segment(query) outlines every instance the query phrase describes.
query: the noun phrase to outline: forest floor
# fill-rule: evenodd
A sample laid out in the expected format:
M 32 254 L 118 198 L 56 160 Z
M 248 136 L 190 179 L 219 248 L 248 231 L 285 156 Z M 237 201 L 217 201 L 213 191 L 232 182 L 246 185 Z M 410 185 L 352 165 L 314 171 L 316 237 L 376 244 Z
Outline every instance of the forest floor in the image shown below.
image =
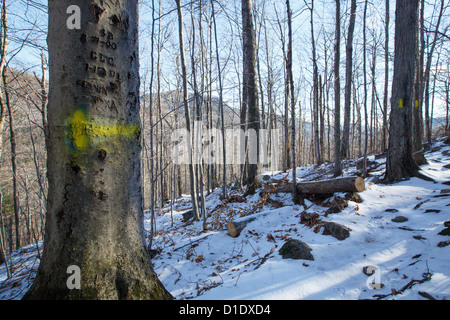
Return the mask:
M 331 201 L 335 198 L 305 200 L 305 205 L 294 205 L 289 194 L 273 194 L 261 197 L 259 190 L 255 195 L 244 198 L 238 188 L 230 187 L 231 200 L 225 203 L 221 200 L 221 188 L 206 196 L 207 222 L 208 230 L 203 231 L 202 221 L 183 221 L 183 214 L 190 209 L 190 198 L 186 195 L 157 213 L 156 220 L 156 233 L 153 243 L 153 267 L 160 280 L 176 299 L 249 300 L 340 299 L 350 300 L 365 299 L 450 300 L 450 147 L 438 139 L 425 155 L 429 163 L 421 167 L 423 173 L 436 181 L 430 182 L 416 178 L 389 185 L 376 182 L 384 175 L 385 158 L 369 157 L 370 176 L 365 180 L 366 190 L 345 202 L 347 206 L 337 213 L 327 214 Z M 42 242 L 15 251 L 8 259 L 12 267 L 13 276 L 7 280 L 5 264 L 0 266 L 0 300 L 20 299 L 31 284 L 39 263 L 37 247 L 42 253 Z M 289 239 L 297 239 L 308 245 L 315 260 L 284 259 L 279 251 Z M 332 164 L 297 168 L 297 176 L 299 181 L 331 178 Z M 248 224 L 237 238 L 228 236 L 227 222 L 253 213 L 256 219 Z M 342 241 L 323 233 L 326 222 L 333 222 L 351 228 L 350 236 Z M 351 176 L 358 173 L 357 160 L 344 162 L 344 175 Z M 292 179 L 287 172 L 265 172 L 274 179 Z M 145 227 L 150 229 L 150 216 L 146 212 Z M 346 194 L 336 193 L 334 197 L 345 198 Z

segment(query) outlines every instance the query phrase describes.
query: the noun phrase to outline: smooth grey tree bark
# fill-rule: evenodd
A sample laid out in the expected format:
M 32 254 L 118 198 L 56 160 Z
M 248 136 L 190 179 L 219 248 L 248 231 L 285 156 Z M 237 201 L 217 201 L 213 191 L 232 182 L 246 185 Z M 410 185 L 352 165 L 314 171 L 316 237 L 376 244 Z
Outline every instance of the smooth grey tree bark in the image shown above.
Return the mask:
M 295 101 L 294 76 L 292 72 L 292 17 L 291 4 L 289 0 L 286 0 L 286 8 L 288 20 L 288 41 L 287 64 L 287 70 L 288 74 L 291 99 L 291 134 L 292 146 L 291 150 L 292 168 L 292 200 L 297 204 L 301 204 L 301 199 L 300 194 L 297 189 L 297 162 L 295 154 L 295 122 Z
M 413 123 L 413 143 L 414 159 L 418 166 L 428 163 L 425 157 L 422 143 L 423 141 L 423 99 L 424 57 L 425 50 L 424 27 L 424 0 L 421 0 L 420 3 L 418 29 L 416 30 L 417 34 L 416 39 L 416 58 L 414 94 Z
M 384 47 L 385 45 L 384 52 L 384 82 L 383 105 L 382 128 L 382 142 L 381 144 L 383 152 L 387 149 L 388 135 L 388 116 L 387 118 L 388 110 L 388 96 L 389 74 L 389 32 L 390 14 L 389 9 L 390 11 L 389 0 L 385 0 L 385 38 Z
M 439 13 L 435 28 L 433 33 L 434 33 L 433 41 L 431 42 L 431 46 L 427 54 L 427 60 L 425 68 L 423 71 L 424 72 L 422 81 L 423 81 L 424 94 L 425 116 L 425 137 L 429 145 L 431 145 L 432 133 L 432 114 L 430 114 L 430 77 L 432 61 L 433 54 L 436 47 L 437 40 L 439 35 L 439 28 L 442 18 L 445 6 L 444 5 L 444 0 L 439 1 L 441 4 Z
M 340 136 L 341 132 L 340 99 L 341 95 L 340 93 L 341 89 L 340 84 L 340 40 L 341 36 L 340 25 L 340 0 L 336 0 L 336 4 L 335 41 L 335 45 L 334 52 L 335 50 L 334 61 L 334 150 L 334 176 L 338 176 L 342 174 L 342 165 L 341 142 L 341 138 Z
M 181 2 L 180 0 L 176 0 L 177 10 L 178 14 L 179 38 L 180 55 L 183 86 L 183 102 L 185 111 L 185 115 L 186 129 L 189 135 L 188 147 L 189 151 L 189 165 L 190 189 L 192 202 L 192 206 L 194 214 L 194 219 L 199 221 L 200 217 L 198 203 L 198 199 L 196 189 L 195 187 L 197 183 L 196 179 L 196 175 L 194 173 L 194 162 L 193 137 L 194 133 L 192 132 L 193 126 L 191 126 L 189 106 L 188 103 L 188 97 L 187 78 L 186 63 L 184 42 L 183 33 L 183 18 Z
M 415 52 L 416 44 L 417 14 L 418 0 L 397 0 L 396 5 L 395 28 L 395 40 L 394 69 L 391 100 L 390 127 L 386 174 L 385 177 L 386 182 L 390 182 L 397 181 L 417 175 L 419 169 L 413 158 L 412 119 L 412 109 L 414 106 L 414 96 L 413 92 L 414 86 L 416 56 Z
M 258 93 L 256 75 L 256 64 L 255 37 L 253 23 L 253 17 L 252 0 L 242 0 L 242 19 L 243 41 L 243 104 L 247 107 L 248 121 L 248 131 L 253 130 L 256 134 L 256 143 L 254 161 L 249 161 L 248 166 L 246 179 L 247 189 L 246 193 L 252 194 L 261 184 L 260 176 L 259 149 L 260 114 L 258 104 Z
M 48 36 L 50 79 L 48 107 L 48 179 L 49 183 L 48 208 L 43 256 L 34 283 L 23 299 L 168 299 L 172 298 L 160 282 L 152 269 L 144 238 L 140 164 L 139 70 L 138 47 L 138 5 L 136 1 L 89 1 L 77 2 L 81 12 L 81 29 L 69 29 L 66 24 L 68 7 L 74 3 L 69 0 L 50 0 L 49 4 L 49 25 Z M 73 266 L 79 267 L 80 287 L 68 277 L 77 275 Z
M 227 173 L 226 166 L 227 161 L 226 154 L 226 149 L 225 126 L 224 111 L 223 94 L 222 73 L 222 69 L 220 61 L 218 40 L 217 31 L 216 15 L 214 5 L 214 0 L 211 0 L 211 12 L 213 24 L 214 34 L 215 51 L 217 67 L 218 71 L 219 93 L 219 106 L 221 122 L 222 146 L 222 159 L 223 165 L 222 170 L 222 195 L 224 199 L 227 197 L 226 184 L 226 177 Z M 210 122 L 212 126 L 212 108 L 211 110 L 210 115 Z M 212 99 L 212 93 L 210 93 L 210 99 Z M 212 107 L 212 103 L 209 104 L 211 109 Z M 212 79 L 211 73 L 209 78 Z M 211 51 L 212 49 L 212 41 L 211 43 Z M 211 56 L 212 59 L 212 53 Z
M 287 67 L 288 77 L 290 82 L 291 108 L 291 136 L 292 146 L 291 150 L 292 168 L 292 188 L 293 202 L 297 204 L 301 203 L 300 195 L 297 189 L 297 178 L 296 169 L 297 165 L 296 160 L 296 147 L 295 149 L 296 141 L 295 139 L 296 135 L 296 127 L 295 105 L 296 103 L 295 98 L 295 94 L 293 74 L 292 67 L 293 61 L 292 36 L 292 13 L 290 4 L 290 0 L 286 0 L 286 6 L 288 21 L 288 42 L 287 63 Z
M 349 24 L 347 40 L 346 45 L 346 76 L 345 81 L 344 104 L 344 119 L 342 139 L 341 153 L 344 158 L 348 159 L 350 155 L 350 123 L 351 109 L 350 111 L 351 103 L 351 90 L 353 67 L 353 38 L 355 26 L 356 12 L 357 7 L 356 0 L 352 0 L 351 3 L 350 21 Z
M 0 75 L 3 79 L 3 75 L 6 71 L 6 60 L 8 39 L 7 18 L 7 2 L 8 1 L 4 0 L 2 6 L 1 10 L 0 31 Z M 3 194 L 0 187 L 0 264 L 6 262 L 5 245 L 3 234 L 4 234 L 4 229 L 3 218 L 2 214 Z M 5 121 L 6 115 L 6 104 L 3 97 L 4 95 L 3 91 L 3 87 L 1 87 L 0 96 L 0 160 L 1 160 L 3 148 L 3 129 Z M 10 276 L 10 271 L 7 263 L 6 265 L 7 269 L 8 279 Z

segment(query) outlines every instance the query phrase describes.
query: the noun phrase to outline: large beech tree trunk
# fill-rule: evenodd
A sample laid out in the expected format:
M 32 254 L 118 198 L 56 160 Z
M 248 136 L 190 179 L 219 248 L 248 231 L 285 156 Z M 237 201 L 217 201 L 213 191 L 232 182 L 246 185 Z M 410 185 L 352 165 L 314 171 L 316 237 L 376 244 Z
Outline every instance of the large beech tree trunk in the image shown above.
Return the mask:
M 51 0 L 49 4 L 49 30 L 48 35 L 50 74 L 48 117 L 49 132 L 48 147 L 48 171 L 49 191 L 44 250 L 37 277 L 24 299 L 163 299 L 172 298 L 159 281 L 151 266 L 145 246 L 143 223 L 140 165 L 139 73 L 138 46 L 138 5 L 136 1 L 81 1 L 77 3 L 81 10 L 81 29 L 70 30 L 66 27 L 67 9 L 74 2 L 67 0 Z M 80 271 L 80 289 L 68 289 L 69 266 L 78 266 Z
M 412 117 L 412 109 L 414 106 L 414 93 L 413 95 L 416 57 L 415 55 L 417 19 L 418 0 L 397 0 L 396 5 L 395 32 L 395 45 L 394 70 L 391 99 L 390 127 L 388 155 L 386 165 L 386 173 L 385 178 L 386 182 L 392 182 L 418 175 L 418 167 L 413 158 Z

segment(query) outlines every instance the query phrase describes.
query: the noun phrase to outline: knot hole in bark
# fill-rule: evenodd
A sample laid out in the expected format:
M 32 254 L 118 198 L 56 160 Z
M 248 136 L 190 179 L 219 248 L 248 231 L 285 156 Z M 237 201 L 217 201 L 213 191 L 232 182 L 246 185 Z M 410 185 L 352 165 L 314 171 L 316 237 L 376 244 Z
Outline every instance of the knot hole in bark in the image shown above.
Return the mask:
M 105 150 L 102 149 L 98 151 L 97 156 L 99 160 L 104 161 L 106 159 L 107 153 Z
M 128 297 L 128 285 L 124 278 L 122 274 L 118 273 L 116 276 L 115 282 L 118 298 L 120 300 L 126 300 Z

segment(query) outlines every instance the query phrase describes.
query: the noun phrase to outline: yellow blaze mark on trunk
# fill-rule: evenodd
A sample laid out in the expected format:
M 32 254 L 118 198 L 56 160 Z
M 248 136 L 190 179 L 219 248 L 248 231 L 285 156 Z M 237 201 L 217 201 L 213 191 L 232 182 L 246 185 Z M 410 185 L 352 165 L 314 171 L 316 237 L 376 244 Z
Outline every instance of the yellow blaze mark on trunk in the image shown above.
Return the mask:
M 93 139 L 94 139 L 98 142 L 103 138 L 123 137 L 128 138 L 139 137 L 141 130 L 139 125 L 133 124 L 129 124 L 111 123 L 111 120 L 92 120 L 88 117 L 83 109 L 78 109 L 67 119 L 65 127 L 66 131 L 66 136 L 72 149 L 83 152 L 87 151 L 87 150 Z
M 86 132 L 86 126 L 88 119 L 85 113 L 81 110 L 76 110 L 68 120 L 68 126 L 65 127 L 70 127 L 71 138 L 74 148 L 79 150 L 83 150 L 87 148 L 89 143 L 89 138 Z
M 402 109 L 403 109 L 404 104 L 403 103 L 403 99 L 399 99 L 399 108 Z
M 419 108 L 419 100 L 416 99 L 415 102 L 415 107 L 416 109 Z

